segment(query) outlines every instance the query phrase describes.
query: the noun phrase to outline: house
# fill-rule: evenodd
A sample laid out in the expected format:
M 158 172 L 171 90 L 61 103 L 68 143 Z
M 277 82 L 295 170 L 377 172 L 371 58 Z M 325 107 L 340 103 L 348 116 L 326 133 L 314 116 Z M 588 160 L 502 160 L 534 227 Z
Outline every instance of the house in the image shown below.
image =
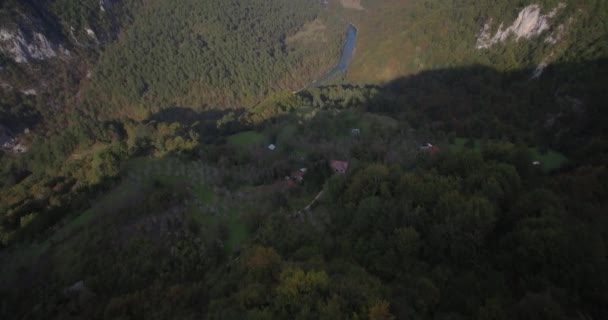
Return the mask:
M 431 143 L 427 143 L 426 145 L 420 147 L 420 150 L 428 154 L 433 155 L 434 155 L 440 152 L 440 149 L 436 146 L 432 145 Z
M 268 148 L 270 151 L 274 151 L 276 148 L 276 146 L 274 144 L 270 144 L 269 146 L 268 144 Z
M 355 128 L 351 130 L 351 136 L 354 137 L 359 137 L 361 133 L 360 129 L 356 128 Z
M 300 169 L 292 171 L 290 175 L 285 177 L 285 179 L 288 183 L 288 186 L 292 187 L 296 185 L 298 183 L 302 182 L 307 171 L 307 168 L 300 168 Z
M 541 164 L 541 162 L 539 161 L 534 161 L 531 163 L 535 166 L 540 166 Z
M 330 166 L 332 170 L 336 173 L 343 174 L 348 170 L 349 163 L 346 161 L 335 160 L 331 160 L 330 162 Z
M 296 170 L 291 173 L 291 179 L 296 182 L 300 182 L 303 181 L 305 173 L 300 170 Z

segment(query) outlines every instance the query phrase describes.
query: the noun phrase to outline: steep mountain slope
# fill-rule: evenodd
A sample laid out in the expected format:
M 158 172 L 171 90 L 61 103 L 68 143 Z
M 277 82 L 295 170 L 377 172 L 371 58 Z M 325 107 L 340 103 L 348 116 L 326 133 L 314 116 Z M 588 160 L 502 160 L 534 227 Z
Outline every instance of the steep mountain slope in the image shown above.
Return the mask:
M 122 22 L 128 21 L 129 7 L 131 3 L 127 1 L 105 0 L 101 1 L 93 0 L 78 1 L 78 2 L 62 0 L 47 1 L 43 0 L 27 0 L 23 1 L 7 0 L 0 5 L 0 30 L 2 30 L 2 43 L 0 47 L 0 51 L 5 57 L 17 63 L 33 62 L 61 56 L 70 56 L 70 50 L 77 51 L 78 47 L 93 48 L 101 43 L 106 43 L 115 39 Z
M 553 62 L 563 62 L 589 60 L 605 56 L 607 31 L 606 18 L 607 2 L 594 0 L 580 1 L 526 1 L 516 4 L 510 1 L 477 2 L 473 1 L 444 1 L 440 2 L 379 0 L 367 2 L 366 11 L 347 11 L 346 15 L 360 26 L 360 38 L 356 56 L 349 74 L 349 80 L 359 82 L 386 81 L 423 70 L 478 64 L 488 65 L 503 70 L 536 66 Z
M 4 31 L 0 92 L 0 234 L 0 319 L 602 319 L 608 312 L 608 132 L 607 121 L 608 45 L 605 1 L 486 1 L 362 0 L 181 1 L 139 0 L 105 1 L 29 1 L 3 6 L 5 14 L 0 24 Z M 358 37 L 352 66 L 323 86 L 305 86 L 335 63 L 347 23 L 356 25 Z
M 144 123 L 124 123 L 124 137 L 118 130 L 91 148 L 76 151 L 51 178 L 35 174 L 2 191 L 2 199 L 8 199 L 0 230 L 7 246 L 0 254 L 0 295 L 7 304 L 2 315 L 39 319 L 59 319 L 69 316 L 92 319 L 128 317 L 238 319 L 277 318 L 373 318 L 446 318 L 553 319 L 600 318 L 606 311 L 608 286 L 606 248 L 606 157 L 605 102 L 606 60 L 586 64 L 553 65 L 537 80 L 524 86 L 533 68 L 504 73 L 483 66 L 428 71 L 381 86 L 329 86 L 276 97 L 246 113 L 234 123 L 224 122 L 224 131 L 216 131 L 216 115 L 177 108 L 165 110 Z M 587 70 L 589 77 L 575 73 L 577 87 L 563 89 L 583 93 L 583 109 L 575 108 L 565 96 L 556 107 L 554 83 L 565 83 L 570 70 Z M 331 160 L 348 161 L 346 174 L 332 173 Z M 544 112 L 557 108 L 560 112 L 545 126 Z
M 299 0 L 288 4 L 283 1 L 267 1 L 245 4 L 239 1 L 213 1 L 204 3 L 185 0 L 170 4 L 162 1 L 102 1 L 90 0 L 78 2 L 60 0 L 19 2 L 11 0 L 2 4 L 0 28 L 0 56 L 3 62 L 0 77 L 4 88 L 25 91 L 33 88 L 40 91 L 50 83 L 62 81 L 44 69 L 57 66 L 75 80 L 69 89 L 73 95 L 61 104 L 88 112 L 94 118 L 102 112 L 107 119 L 126 115 L 142 119 L 141 114 L 179 104 L 198 109 L 204 107 L 214 109 L 254 104 L 276 90 L 300 88 L 331 67 L 337 57 L 346 24 L 329 18 L 323 13 L 321 4 L 311 0 Z M 66 89 L 52 88 L 59 92 Z
M 50 13 L 45 6 L 35 2 L 23 2 L 5 1 L 0 8 L 0 15 L 2 23 L 0 27 L 0 51 L 5 57 L 17 63 L 21 63 L 30 62 L 36 60 L 43 60 L 55 57 L 60 54 L 60 44 L 62 40 L 61 30 L 58 25 L 57 21 L 52 18 Z
M 339 26 L 322 15 L 320 3 L 311 0 L 283 1 L 253 1 L 245 4 L 241 1 L 210 1 L 206 2 L 182 0 L 174 3 L 162 1 L 150 1 L 133 6 L 134 22 L 122 31 L 118 41 L 107 47 L 91 79 L 88 93 L 91 97 L 88 102 L 95 101 L 94 111 L 106 108 L 119 109 L 125 107 L 140 110 L 156 110 L 177 104 L 199 109 L 204 105 L 208 108 L 237 107 L 254 104 L 272 92 L 279 90 L 292 90 L 301 87 L 329 68 L 337 55 L 341 35 L 345 29 L 345 24 Z M 309 32 L 315 33 L 305 37 L 311 41 L 289 41 L 300 31 L 304 33 L 313 20 L 321 27 Z

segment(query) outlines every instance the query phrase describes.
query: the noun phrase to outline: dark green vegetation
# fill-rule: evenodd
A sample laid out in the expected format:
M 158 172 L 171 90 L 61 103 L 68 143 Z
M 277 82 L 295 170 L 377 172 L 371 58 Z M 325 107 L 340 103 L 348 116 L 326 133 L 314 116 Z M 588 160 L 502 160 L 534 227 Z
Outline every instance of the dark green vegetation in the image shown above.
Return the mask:
M 188 106 L 198 110 L 216 106 L 232 107 L 252 104 L 262 99 L 268 94 L 281 89 L 293 90 L 311 82 L 317 74 L 321 74 L 332 65 L 339 49 L 341 34 L 347 25 L 336 26 L 321 14 L 321 8 L 317 1 L 309 0 L 283 1 L 279 0 L 249 1 L 207 1 L 181 0 L 176 2 L 158 1 L 136 1 L 133 20 L 120 34 L 117 41 L 106 47 L 96 68 L 89 87 L 88 103 L 92 104 L 92 112 L 98 113 L 103 109 L 112 116 L 126 107 L 130 116 L 137 116 L 136 112 L 155 111 L 175 104 Z M 305 34 L 315 23 L 319 26 L 309 34 Z
M 607 116 L 601 107 L 607 96 L 591 84 L 605 77 L 606 60 L 575 66 L 594 75 L 578 79 L 587 106 L 577 119 L 558 126 L 538 126 L 546 98 L 542 87 L 559 79 L 561 70 L 575 67 L 555 65 L 552 74 L 523 88 L 517 79 L 527 76 L 529 69 L 514 75 L 481 68 L 429 72 L 382 87 L 326 87 L 270 99 L 253 111 L 218 119 L 221 129 L 196 121 L 197 114 L 191 114 L 193 124 L 165 124 L 161 115 L 148 124 L 128 124 L 109 140 L 73 154 L 60 171 L 72 175 L 53 178 L 33 175 L 3 192 L 3 199 L 18 198 L 20 190 L 32 192 L 32 199 L 12 204 L 3 223 L 7 247 L 3 254 L 6 313 L 46 318 L 72 314 L 88 318 L 200 316 L 211 318 L 339 318 L 357 315 L 374 319 L 420 317 L 567 319 L 581 314 L 594 319 L 604 314 L 608 281 L 606 277 L 606 195 L 608 177 L 604 128 L 593 123 Z M 533 161 L 550 161 L 537 156 L 544 149 L 561 150 L 569 160 L 551 171 L 534 166 Z M 62 289 L 81 280 L 96 296 L 87 298 L 65 298 Z M 351 165 L 347 175 L 331 175 L 327 161 L 333 159 L 348 159 Z M 309 168 L 303 182 L 290 188 L 283 178 L 299 167 Z M 467 111 L 473 98 L 479 95 L 496 102 L 477 112 Z M 450 116 L 434 109 L 444 96 L 452 98 Z M 418 148 L 429 141 L 441 150 L 432 156 Z M 80 178 L 69 163 L 85 163 L 91 161 Z M 302 211 L 321 189 L 323 193 L 310 211 Z M 238 126 L 251 130 L 234 134 L 221 128 Z M 501 112 L 521 106 L 516 117 L 505 117 Z M 123 162 L 137 155 L 156 155 L 160 160 L 144 158 Z M 271 153 L 265 143 L 274 141 L 278 148 Z M 360 137 L 352 137 L 351 128 L 361 128 Z M 508 81 L 499 92 L 494 81 Z M 27 297 L 41 288 L 34 303 Z M 501 116 L 501 122 L 480 121 Z M 93 201 L 77 202 L 104 193 Z M 426 96 L 431 91 L 442 95 Z
M 511 22 L 519 11 L 503 0 L 484 7 L 467 1 L 362 1 L 368 11 L 345 10 L 333 1 L 324 12 L 316 1 L 295 1 L 291 7 L 277 1 L 200 2 L 129 1 L 119 10 L 141 10 L 142 17 L 125 15 L 116 22 L 124 25 L 116 40 L 81 64 L 96 70 L 80 91 L 72 91 L 75 71 L 57 72 L 56 94 L 46 91 L 37 97 L 2 93 L 0 120 L 18 133 L 31 126 L 33 132 L 17 136 L 31 148 L 24 154 L 0 154 L 0 318 L 11 319 L 603 319 L 608 312 L 608 199 L 607 62 L 606 30 L 601 1 L 587 1 L 578 6 L 598 9 L 579 12 L 581 25 L 572 29 L 570 52 L 548 66 L 539 79 L 530 79 L 537 62 L 533 42 L 509 42 L 466 61 L 459 58 L 460 49 L 473 51 L 475 31 L 488 16 L 504 15 Z M 336 31 L 335 44 L 345 23 L 336 21 L 344 14 L 357 23 L 361 37 L 355 56 L 366 60 L 372 52 L 379 52 L 378 66 L 360 59 L 347 77 L 362 77 L 361 67 L 377 70 L 385 62 L 411 63 L 408 58 L 382 47 L 400 43 L 393 38 L 401 29 L 371 29 L 375 21 L 418 23 L 408 27 L 433 50 L 428 59 L 446 59 L 444 63 L 406 77 L 388 76 L 384 84 L 372 83 L 381 73 L 367 71 L 365 85 L 342 83 L 292 93 L 292 89 L 317 75 L 312 72 L 284 86 L 272 86 L 283 70 L 297 70 L 298 55 L 320 44 L 311 40 L 324 27 Z M 185 37 L 196 36 L 194 21 L 208 13 L 213 21 L 200 32 L 223 53 L 200 65 L 184 59 Z M 56 1 L 53 8 L 65 8 L 64 23 L 104 23 L 103 15 L 88 17 L 95 3 L 80 7 L 70 1 Z M 276 65 L 248 67 L 250 51 L 242 50 L 243 43 L 260 50 L 260 60 L 274 47 Z M 257 102 L 247 108 L 218 111 L 203 94 L 230 104 L 241 99 Z M 202 81 L 211 86 L 191 90 L 188 75 L 213 76 L 217 67 L 231 73 Z M 334 174 L 329 167 L 330 160 L 347 160 L 350 167 L 345 175 Z M 387 37 L 386 43 L 370 48 L 371 30 Z M 285 35 L 286 51 L 274 46 L 275 35 Z M 8 64 L 7 68 L 17 79 L 26 68 Z M 448 34 L 438 24 L 453 28 L 461 20 L 463 29 Z M 239 36 L 261 33 L 260 45 Z M 48 99 L 67 108 L 43 108 Z M 302 182 L 295 182 L 300 168 L 307 168 Z M 509 65 L 509 51 L 517 54 L 519 61 Z M 131 95 L 140 84 L 145 82 L 143 93 Z M 145 48 L 147 56 L 130 56 Z M 245 28 L 254 19 L 260 28 Z M 333 53 L 330 47 L 314 59 Z M 290 44 L 303 46 L 291 53 Z M 421 148 L 431 142 L 437 149 Z M 194 19 L 168 19 L 191 15 Z M 192 54 L 206 56 L 206 49 Z
M 561 168 L 567 160 L 566 157 L 558 152 L 551 150 L 541 150 L 538 148 L 529 148 L 528 152 L 531 158 L 535 159 L 536 165 L 540 166 L 545 171 L 549 172 Z M 484 142 L 479 140 L 473 139 L 455 138 L 450 144 L 450 150 L 457 152 L 463 151 L 469 148 L 479 152 L 485 147 Z M 489 142 L 490 144 L 495 142 Z M 509 147 L 514 147 L 513 145 Z

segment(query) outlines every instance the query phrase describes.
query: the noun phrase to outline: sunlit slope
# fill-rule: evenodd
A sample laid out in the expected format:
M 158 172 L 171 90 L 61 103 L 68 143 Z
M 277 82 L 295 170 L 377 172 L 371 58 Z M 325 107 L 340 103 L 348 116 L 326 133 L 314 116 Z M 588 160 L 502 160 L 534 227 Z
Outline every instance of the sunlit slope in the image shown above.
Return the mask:
M 117 112 L 135 113 L 144 110 L 155 110 L 177 104 L 199 109 L 206 106 L 214 107 L 229 107 L 252 104 L 272 91 L 298 88 L 332 65 L 339 52 L 341 27 L 326 21 L 319 1 L 305 0 L 286 1 L 280 0 L 261 1 L 215 0 L 202 2 L 191 0 L 168 1 L 152 0 L 133 7 L 133 22 L 122 30 L 116 42 L 109 45 L 101 55 L 101 59 L 91 78 L 87 93 L 88 100 L 96 111 L 100 108 L 111 109 Z
M 348 74 L 348 79 L 357 82 L 381 82 L 425 70 L 483 64 L 505 71 L 521 68 L 535 67 L 553 63 L 589 60 L 606 56 L 606 45 L 608 5 L 605 1 L 592 0 L 578 1 L 526 1 L 517 5 L 509 1 L 480 2 L 476 1 L 369 0 L 362 2 L 363 10 L 347 9 L 337 3 L 336 8 L 359 27 L 359 32 L 356 53 Z M 492 39 L 497 33 L 504 38 L 482 49 L 480 42 L 483 28 L 488 25 L 487 35 Z

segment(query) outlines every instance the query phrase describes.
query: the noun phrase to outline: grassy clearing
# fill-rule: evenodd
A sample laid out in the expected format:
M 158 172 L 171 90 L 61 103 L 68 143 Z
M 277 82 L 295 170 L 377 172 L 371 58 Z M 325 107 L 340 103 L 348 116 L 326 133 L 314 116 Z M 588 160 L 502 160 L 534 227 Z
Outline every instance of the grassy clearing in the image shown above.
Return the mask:
M 238 247 L 248 236 L 247 228 L 241 220 L 238 209 L 240 204 L 232 202 L 219 196 L 214 193 L 211 173 L 208 167 L 201 163 L 183 162 L 177 159 L 167 158 L 165 159 L 136 159 L 131 165 L 130 174 L 133 180 L 141 182 L 132 184 L 135 186 L 157 181 L 170 186 L 186 183 L 192 187 L 192 194 L 191 205 L 188 210 L 189 217 L 198 223 L 203 230 L 207 228 L 213 229 L 223 223 L 228 229 L 228 238 L 226 242 L 225 249 L 230 252 Z M 266 137 L 253 131 L 236 134 L 238 143 L 252 143 L 253 140 L 266 139 Z
M 455 152 L 459 152 L 464 150 L 468 148 L 467 144 L 469 141 L 469 139 L 463 138 L 455 138 L 454 143 L 450 144 L 449 147 L 450 151 Z M 474 140 L 474 144 L 471 148 L 477 151 L 481 151 L 481 146 L 480 141 L 476 140 Z
M 246 226 L 241 220 L 239 208 L 240 204 L 218 196 L 214 193 L 208 171 L 203 164 L 181 162 L 179 159 L 140 159 L 133 163 L 133 174 L 137 177 L 143 174 L 146 181 L 156 180 L 169 185 L 175 185 L 181 183 L 186 183 L 192 187 L 193 203 L 188 210 L 190 218 L 196 221 L 204 229 L 208 227 L 212 229 L 220 224 L 224 224 L 228 230 L 228 238 L 225 245 L 226 252 L 231 252 L 247 239 L 248 235 Z M 266 143 L 266 137 L 254 131 L 249 131 L 234 135 L 232 143 L 239 145 L 248 145 L 262 143 Z M 208 209 L 214 208 L 213 212 Z
M 289 141 L 296 135 L 297 131 L 298 130 L 296 125 L 290 124 L 288 124 L 283 126 L 277 135 L 277 144 L 282 145 L 286 144 Z
M 228 216 L 227 223 L 228 228 L 229 232 L 229 236 L 226 242 L 226 249 L 229 253 L 237 248 L 248 238 L 249 234 L 247 230 L 246 225 L 242 222 L 238 213 L 236 210 L 231 210 Z
M 210 187 L 203 185 L 196 185 L 193 190 L 195 197 L 203 203 L 207 203 L 207 204 L 212 202 L 214 198 L 214 194 L 212 189 Z
M 228 254 L 240 246 L 249 236 L 245 223 L 241 220 L 237 210 L 234 208 L 215 215 L 200 213 L 194 215 L 195 220 L 205 227 L 216 227 L 221 224 L 224 224 L 228 232 L 228 237 L 225 243 L 225 249 Z
M 232 146 L 237 147 L 256 146 L 254 145 L 262 146 L 269 143 L 269 139 L 264 135 L 255 131 L 245 131 L 229 136 L 227 139 L 228 144 Z
M 545 172 L 549 172 L 558 169 L 567 162 L 568 158 L 559 152 L 552 150 L 542 153 L 538 147 L 528 147 L 532 161 L 539 161 L 542 169 Z M 467 145 L 470 144 L 469 139 L 463 138 L 456 138 L 453 143 L 449 145 L 450 151 L 454 152 L 458 152 L 462 151 L 466 149 L 471 149 L 480 152 L 482 148 L 480 140 L 476 139 L 473 142 L 473 146 Z
M 538 148 L 529 148 L 532 155 L 533 161 L 540 161 L 543 171 L 547 172 L 555 170 L 560 168 L 568 159 L 562 154 L 558 152 L 551 150 L 547 151 L 546 153 L 542 153 Z

